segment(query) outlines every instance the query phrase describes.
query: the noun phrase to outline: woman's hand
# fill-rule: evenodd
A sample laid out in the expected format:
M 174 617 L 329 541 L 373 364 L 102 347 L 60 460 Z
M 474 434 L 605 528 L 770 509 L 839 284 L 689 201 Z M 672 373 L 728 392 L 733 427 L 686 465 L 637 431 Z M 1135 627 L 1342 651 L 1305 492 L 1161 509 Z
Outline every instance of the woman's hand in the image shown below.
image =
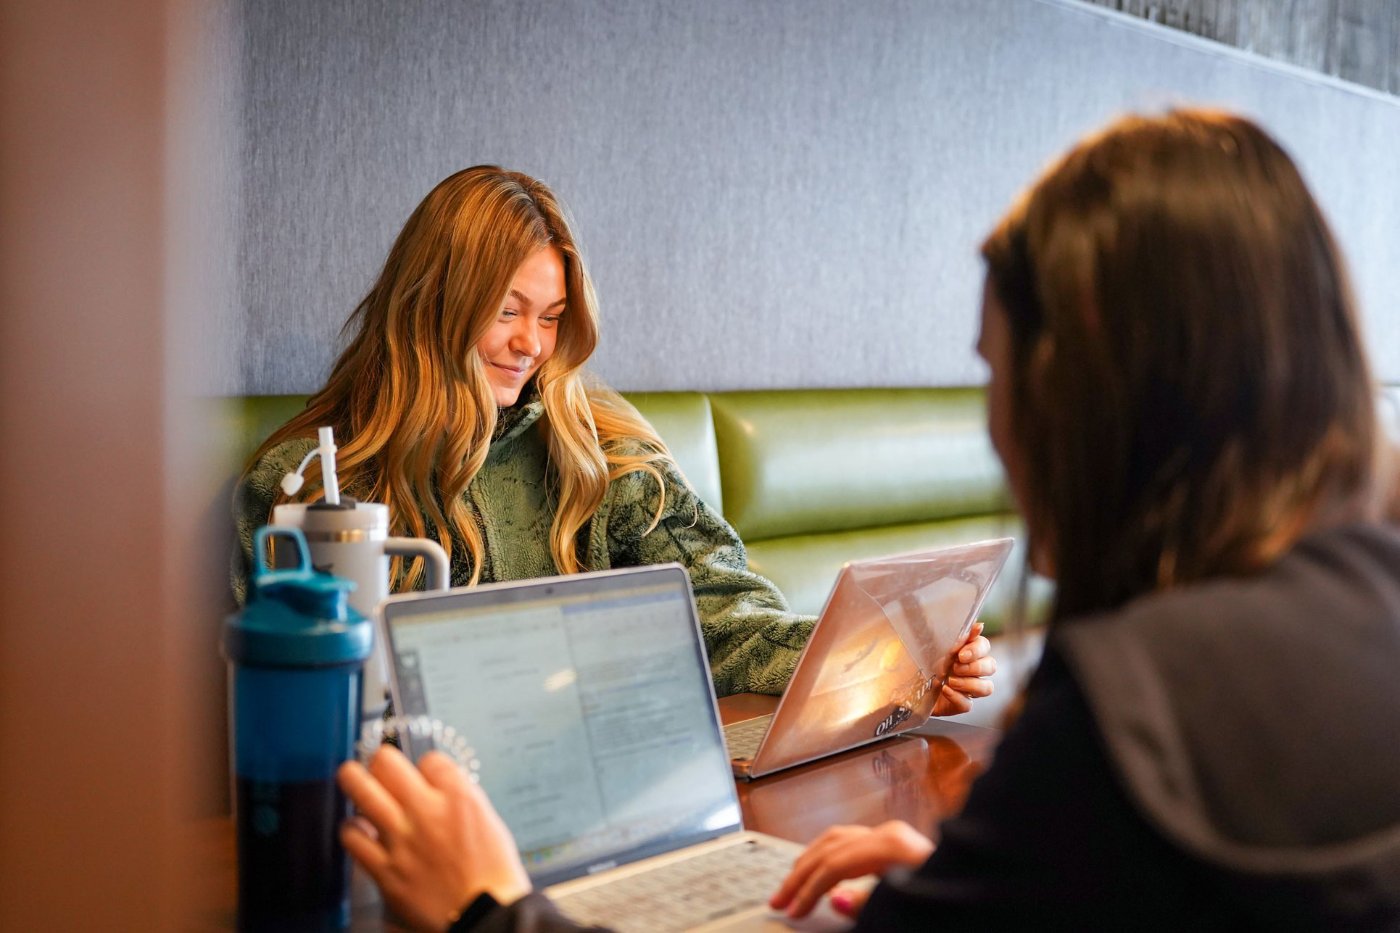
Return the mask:
M 873 828 L 861 826 L 835 826 L 822 833 L 797 859 L 791 872 L 768 903 L 774 910 L 784 910 L 791 918 L 805 917 L 825 892 L 841 881 L 870 874 L 882 874 L 893 866 L 920 866 L 933 851 L 933 843 L 907 823 L 895 819 Z M 833 896 L 833 906 L 840 912 L 853 916 L 864 902 L 864 896 L 838 890 Z
M 499 902 L 508 905 L 531 891 L 531 886 L 510 833 L 479 786 L 473 783 L 449 757 L 435 751 L 424 754 L 417 769 L 395 748 L 383 745 L 374 753 L 367 770 L 356 762 L 347 762 L 339 769 L 337 781 L 362 815 L 343 826 L 340 837 L 346 849 L 377 883 L 390 907 L 417 929 L 442 931 L 480 894 L 487 891 Z
M 971 709 L 973 700 L 991 695 L 994 688 L 991 676 L 998 669 L 988 639 L 982 636 L 983 624 L 978 622 L 973 625 L 965 642 L 957 651 L 950 675 L 933 707 L 932 716 L 949 716 L 967 712 Z

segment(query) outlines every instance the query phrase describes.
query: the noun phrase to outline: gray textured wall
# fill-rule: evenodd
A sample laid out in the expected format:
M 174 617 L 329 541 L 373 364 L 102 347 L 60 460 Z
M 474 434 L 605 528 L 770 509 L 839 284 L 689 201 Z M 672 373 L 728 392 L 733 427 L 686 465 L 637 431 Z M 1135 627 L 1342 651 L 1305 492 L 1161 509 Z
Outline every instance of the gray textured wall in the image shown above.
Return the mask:
M 1226 105 L 1255 115 L 1284 140 L 1312 179 L 1353 262 L 1381 375 L 1400 381 L 1400 237 L 1392 232 L 1399 200 L 1400 107 L 1393 101 L 1137 20 L 1064 0 L 594 0 L 346 0 L 334 3 L 233 0 L 227 60 L 242 132 L 228 191 L 236 253 L 232 308 L 221 309 L 227 392 L 306 392 L 321 383 L 338 342 L 337 329 L 371 282 L 401 222 L 434 182 L 457 168 L 489 160 L 541 176 L 570 204 L 603 303 L 604 335 L 593 369 L 626 389 L 971 384 L 984 377 L 971 351 L 980 274 L 974 246 L 1022 182 L 1076 136 L 1122 110 L 1191 101 Z

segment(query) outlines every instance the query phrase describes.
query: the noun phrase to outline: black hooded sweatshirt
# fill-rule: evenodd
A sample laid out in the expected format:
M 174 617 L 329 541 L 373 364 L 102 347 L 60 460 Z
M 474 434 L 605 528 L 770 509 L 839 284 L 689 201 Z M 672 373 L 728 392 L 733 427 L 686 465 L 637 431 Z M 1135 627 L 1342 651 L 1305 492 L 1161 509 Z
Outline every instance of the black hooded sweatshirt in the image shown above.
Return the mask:
M 902 929 L 925 923 L 947 928 L 1400 929 L 1400 536 L 1394 528 L 1352 526 L 1315 534 L 1256 577 L 1222 579 L 1140 598 L 1119 611 L 1057 625 L 1027 693 L 1024 713 L 1004 739 L 993 765 L 974 786 L 962 815 L 944 824 L 940 846 L 926 865 L 879 887 L 861 916 L 861 929 Z

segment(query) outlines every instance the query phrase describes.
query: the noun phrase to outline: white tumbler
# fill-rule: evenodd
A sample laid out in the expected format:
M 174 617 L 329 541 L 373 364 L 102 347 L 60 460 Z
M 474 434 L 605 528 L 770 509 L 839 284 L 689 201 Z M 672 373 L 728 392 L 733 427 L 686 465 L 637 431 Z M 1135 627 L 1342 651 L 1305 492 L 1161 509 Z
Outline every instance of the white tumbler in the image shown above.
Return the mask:
M 380 602 L 388 595 L 390 557 L 424 557 L 427 590 L 446 590 L 450 581 L 447 555 L 438 543 L 425 538 L 389 537 L 389 507 L 378 503 L 358 502 L 345 497 L 333 506 L 324 502 L 283 504 L 273 509 L 273 525 L 299 528 L 306 538 L 314 568 L 354 581 L 357 585 L 347 600 L 365 618 L 376 619 Z M 387 649 L 377 632 L 376 642 L 364 669 L 363 716 L 369 720 L 383 715 L 387 704 Z M 274 565 L 282 563 L 274 555 Z

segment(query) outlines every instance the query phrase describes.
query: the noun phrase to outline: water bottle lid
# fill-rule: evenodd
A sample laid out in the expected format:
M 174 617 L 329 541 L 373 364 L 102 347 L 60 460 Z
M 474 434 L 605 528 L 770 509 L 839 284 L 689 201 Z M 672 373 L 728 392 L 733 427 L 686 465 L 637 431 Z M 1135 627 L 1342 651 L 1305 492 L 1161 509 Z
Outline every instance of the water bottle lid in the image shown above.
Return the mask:
M 356 587 L 354 582 L 312 569 L 304 536 L 298 529 L 270 526 L 258 529 L 254 539 L 254 567 L 245 610 L 228 618 L 225 626 L 224 651 L 229 659 L 240 663 L 282 666 L 312 666 L 362 663 L 371 653 L 373 640 L 372 625 L 347 603 L 347 594 Z M 300 564 L 294 569 L 270 570 L 265 566 L 266 540 L 272 536 L 290 537 L 297 545 Z

